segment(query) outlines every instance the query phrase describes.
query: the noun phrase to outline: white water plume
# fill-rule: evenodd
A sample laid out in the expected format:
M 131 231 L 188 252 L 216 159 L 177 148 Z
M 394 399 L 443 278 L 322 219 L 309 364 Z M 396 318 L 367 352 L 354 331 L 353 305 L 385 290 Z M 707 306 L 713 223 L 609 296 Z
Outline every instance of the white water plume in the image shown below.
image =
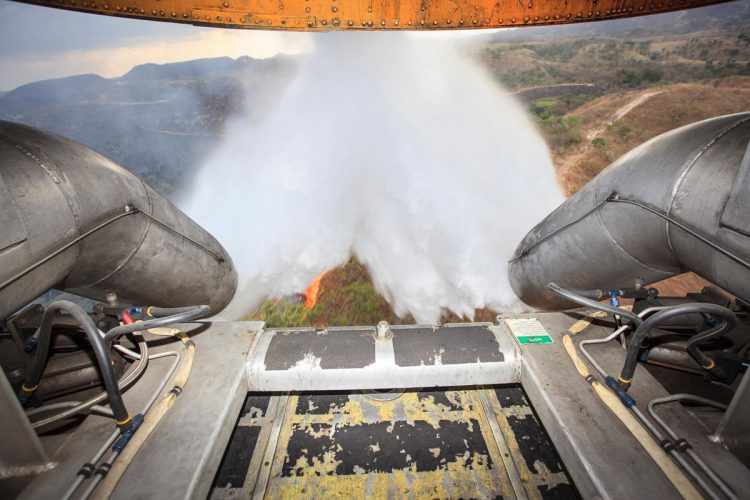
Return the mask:
M 562 200 L 547 148 L 521 107 L 478 66 L 447 41 L 389 33 L 335 33 L 318 36 L 315 48 L 270 113 L 261 119 L 239 119 L 229 127 L 225 141 L 205 164 L 182 208 L 217 237 L 232 257 L 240 275 L 239 291 L 225 316 L 238 316 L 254 309 L 265 298 L 301 292 L 317 274 L 345 262 L 352 253 L 368 267 L 377 288 L 400 316 L 410 312 L 419 323 L 436 322 L 445 309 L 472 318 L 475 308 L 490 307 L 500 311 L 517 302 L 507 279 L 507 262 L 522 236 Z

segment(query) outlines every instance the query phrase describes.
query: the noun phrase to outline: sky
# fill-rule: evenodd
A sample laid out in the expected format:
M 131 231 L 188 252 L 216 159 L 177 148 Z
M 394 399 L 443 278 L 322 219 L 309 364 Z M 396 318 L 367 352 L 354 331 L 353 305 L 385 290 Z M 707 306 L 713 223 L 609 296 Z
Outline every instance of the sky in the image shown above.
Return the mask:
M 309 33 L 298 33 L 208 28 L 171 23 L 151 22 L 95 15 L 16 3 L 8 0 L 0 0 L 0 91 L 10 90 L 29 82 L 78 74 L 95 73 L 105 77 L 116 77 L 124 74 L 137 64 L 173 62 L 208 57 L 236 57 L 247 55 L 256 58 L 268 58 L 280 53 L 294 54 L 310 50 L 313 41 Z
M 245 55 L 255 58 L 267 58 L 279 54 L 296 54 L 311 51 L 317 37 L 328 36 L 321 34 L 212 28 L 173 23 L 153 22 L 96 15 L 23 4 L 5 0 L 0 0 L 0 91 L 6 91 L 31 82 L 80 74 L 93 73 L 109 78 L 123 75 L 136 65 L 146 63 L 166 63 L 210 57 L 237 57 Z M 429 36 L 461 39 L 496 31 L 492 30 L 468 30 L 447 32 L 411 33 L 414 37 Z

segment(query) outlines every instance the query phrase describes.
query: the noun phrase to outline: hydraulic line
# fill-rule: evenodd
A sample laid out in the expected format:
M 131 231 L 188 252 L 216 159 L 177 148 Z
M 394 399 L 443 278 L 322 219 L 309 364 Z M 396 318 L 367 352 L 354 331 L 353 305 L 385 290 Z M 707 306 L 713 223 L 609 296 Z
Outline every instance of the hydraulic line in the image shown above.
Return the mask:
M 729 487 L 705 462 L 683 438 L 682 441 L 670 426 L 656 413 L 655 408 L 656 405 L 682 401 L 690 401 L 723 410 L 727 410 L 727 406 L 718 402 L 689 394 L 676 394 L 652 400 L 648 403 L 648 410 L 651 416 L 665 431 L 674 442 L 678 443 L 682 442 L 685 446 L 685 451 L 704 472 L 721 490 L 726 496 L 733 500 L 737 499 L 737 495 Z
M 609 394 L 618 396 L 621 405 L 630 409 L 642 426 L 646 428 L 659 443 L 667 443 L 662 434 L 640 410 L 633 399 L 623 392 L 619 394 L 619 385 L 614 380 L 595 360 L 585 349 L 585 345 L 605 343 L 614 339 L 623 333 L 630 326 L 624 325 L 603 339 L 590 339 L 579 342 L 579 347 L 584 355 L 612 390 Z M 701 487 L 711 498 L 718 500 L 722 497 L 715 494 L 705 481 L 685 459 L 681 454 L 682 450 L 672 444 L 668 447 L 663 447 Z M 590 375 L 587 368 L 578 357 L 570 336 L 566 335 L 564 339 L 565 347 L 579 372 L 593 385 L 599 382 L 589 380 Z M 727 488 L 726 484 L 709 469 L 708 476 L 724 493 Z M 706 472 L 707 466 L 694 451 L 688 448 L 688 454 L 698 466 Z M 638 315 L 642 318 L 650 314 L 669 307 L 670 306 L 658 306 L 643 310 Z M 572 336 L 583 330 L 571 328 L 569 331 Z M 653 414 L 651 404 L 648 410 Z M 599 392 L 598 387 L 594 386 L 595 391 Z M 603 391 L 608 392 L 602 386 Z
M 32 428 L 37 428 L 45 426 L 87 410 L 91 407 L 108 399 L 108 392 L 103 392 L 79 405 L 44 419 L 32 423 Z M 145 341 L 139 341 L 138 346 L 142 354 L 139 360 L 127 371 L 118 384 L 119 391 L 123 391 L 129 387 L 133 382 L 137 380 L 146 369 L 149 358 L 147 345 Z
M 713 360 L 701 351 L 698 346 L 711 340 L 720 337 L 735 326 L 729 319 L 715 327 L 706 331 L 693 336 L 687 341 L 687 351 L 700 366 L 705 367 L 710 366 L 714 363 Z M 736 316 L 732 312 L 732 316 L 736 322 Z
M 192 307 L 172 315 L 134 323 L 117 326 L 109 330 L 106 334 L 104 339 L 106 344 L 110 345 L 119 337 L 125 334 L 169 325 L 170 324 L 184 322 L 196 319 L 207 315 L 210 311 L 210 306 L 206 305 L 201 305 Z
M 596 361 L 591 354 L 589 354 L 585 347 L 586 345 L 603 344 L 617 338 L 629 328 L 629 325 L 624 325 L 605 338 L 599 339 L 587 339 L 579 342 L 578 347 L 586 358 L 603 378 L 607 376 L 606 372 Z M 655 312 L 670 306 L 653 306 L 645 309 L 637 314 L 641 319 Z
M 559 295 L 581 305 L 620 316 L 629 319 L 636 325 L 640 325 L 642 321 L 640 317 L 632 312 L 621 308 L 602 303 L 592 299 L 587 298 L 571 290 L 565 289 L 554 283 L 548 283 L 547 288 Z
M 114 417 L 120 426 L 125 425 L 131 420 L 124 403 L 113 370 L 108 350 L 93 321 L 80 305 L 64 300 L 58 300 L 50 304 L 45 311 L 38 332 L 38 345 L 22 386 L 22 395 L 27 398 L 36 390 L 47 362 L 52 332 L 52 328 L 58 312 L 63 311 L 71 315 L 80 325 L 86 334 L 94 352 Z
M 120 434 L 119 430 L 115 429 L 94 456 L 85 464 L 81 468 L 77 474 L 75 480 L 62 497 L 62 500 L 69 500 L 82 483 L 96 471 L 95 466 L 101 459 L 116 440 Z M 153 360 L 165 357 L 174 356 L 175 358 L 168 371 L 155 391 L 145 406 L 142 413 L 147 413 L 151 408 L 160 394 L 161 394 L 182 360 L 182 354 L 178 351 L 168 351 L 149 356 L 148 359 Z M 90 493 L 81 498 L 86 498 Z
M 96 499 L 108 499 L 132 460 L 166 413 L 172 406 L 182 392 L 191 372 L 196 346 L 188 336 L 180 332 L 175 335 L 185 346 L 185 355 L 178 369 L 175 373 L 172 383 L 172 389 L 163 397 L 146 413 L 142 424 L 129 443 L 122 451 L 114 451 L 106 463 L 108 472 L 104 478 L 100 476 L 95 477 L 90 488 L 87 493 L 93 492 L 100 480 L 102 485 L 96 491 Z M 84 496 L 81 500 L 85 500 L 88 496 Z M 115 461 L 119 456 L 120 460 Z
M 177 307 L 171 308 L 164 308 L 151 306 L 147 307 L 145 311 L 147 316 L 157 318 L 183 313 L 194 310 L 196 306 Z
M 590 339 L 579 341 L 578 347 L 589 362 L 603 378 L 607 376 L 606 372 L 587 351 L 584 346 L 586 345 L 595 344 L 606 343 L 617 338 L 630 327 L 627 325 L 623 325 L 617 329 L 607 337 L 599 339 Z
M 703 498 L 684 474 L 669 458 L 663 449 L 656 443 L 643 426 L 634 418 L 632 413 L 628 412 L 623 402 L 612 392 L 606 388 L 591 375 L 584 362 L 580 359 L 570 336 L 566 334 L 563 338 L 563 345 L 580 375 L 590 383 L 594 392 L 600 399 L 628 429 L 645 450 L 651 457 L 674 486 L 683 498 L 692 500 Z
M 82 404 L 80 401 L 64 401 L 44 405 L 32 408 L 25 411 L 26 416 L 30 417 L 40 413 L 73 407 L 77 407 Z M 113 417 L 113 414 L 109 408 L 97 405 L 93 405 L 87 408 L 92 413 L 93 413 L 109 417 Z
M 60 500 L 69 500 L 82 483 L 95 471 L 94 467 L 98 463 L 120 434 L 120 430 L 116 429 L 107 439 L 94 456 L 85 464 L 79 470 L 74 481 L 62 496 Z
M 716 331 L 712 327 L 710 337 L 721 334 L 725 330 L 733 328 L 737 323 L 736 315 L 730 310 L 722 306 L 708 303 L 689 303 L 669 307 L 653 315 L 638 326 L 630 341 L 625 362 L 620 374 L 619 381 L 625 389 L 630 386 L 637 362 L 641 344 L 656 325 L 668 319 L 690 313 L 702 313 L 718 317 L 724 320 L 720 330 Z M 704 362 L 700 363 L 704 369 L 717 373 L 718 369 L 713 360 L 701 352 Z
M 167 356 L 173 355 L 171 351 L 166 353 L 159 353 L 152 355 L 148 355 L 148 350 L 145 342 L 139 342 L 139 347 L 146 357 L 144 358 L 140 355 L 128 349 L 118 345 L 114 345 L 115 349 L 122 347 L 122 350 L 139 362 L 139 363 L 124 376 L 119 383 L 119 388 L 123 392 L 135 381 L 136 381 L 145 370 L 150 360 L 157 359 Z M 107 395 L 106 392 L 98 395 L 85 402 L 79 403 L 68 410 L 62 412 L 49 417 L 47 419 L 32 423 L 32 428 L 37 428 L 42 427 L 79 413 L 86 411 L 90 408 L 94 407 L 98 403 L 106 400 Z M 103 407 L 102 409 L 109 412 L 107 416 L 113 416 L 110 410 Z M 31 415 L 31 412 L 26 413 Z
M 32 427 L 39 427 L 49 424 L 77 413 L 85 411 L 91 408 L 96 409 L 100 408 L 91 402 L 97 399 L 97 402 L 106 399 L 106 393 L 102 393 L 91 399 L 85 402 L 71 402 L 59 403 L 58 409 L 67 407 L 71 409 L 64 412 L 50 417 L 44 421 L 33 423 Z M 128 373 L 118 384 L 121 391 L 127 389 L 131 382 L 137 379 L 145 370 L 147 362 L 152 359 L 156 359 L 161 356 L 158 354 L 150 356 L 148 354 L 147 346 L 145 342 L 138 342 L 139 348 L 146 355 L 146 359 L 141 363 L 137 365 L 133 371 Z M 113 348 L 125 356 L 136 361 L 142 360 L 142 355 L 116 343 Z M 40 413 L 42 409 L 37 409 L 38 411 L 27 411 L 26 413 L 30 416 L 35 413 Z M 100 336 L 103 338 L 105 334 L 100 330 L 98 330 Z M 103 407 L 102 409 L 109 412 L 109 416 L 112 416 L 112 412 Z M 49 405 L 40 408 L 45 408 L 52 409 Z

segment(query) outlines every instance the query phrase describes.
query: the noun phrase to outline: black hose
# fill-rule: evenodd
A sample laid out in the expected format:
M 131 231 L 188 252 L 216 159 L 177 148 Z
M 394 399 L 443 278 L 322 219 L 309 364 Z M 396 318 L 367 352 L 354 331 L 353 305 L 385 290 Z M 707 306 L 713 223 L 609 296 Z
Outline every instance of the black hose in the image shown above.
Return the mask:
M 666 308 L 654 314 L 640 324 L 631 338 L 629 343 L 625 362 L 621 372 L 619 381 L 626 389 L 630 385 L 637 363 L 641 344 L 656 325 L 674 317 L 686 314 L 699 313 L 708 314 L 724 319 L 723 324 L 718 327 L 712 327 L 709 331 L 696 335 L 700 337 L 706 335 L 713 337 L 720 334 L 736 325 L 737 321 L 736 315 L 730 310 L 722 306 L 706 303 L 687 303 Z M 713 360 L 698 350 L 696 345 L 695 349 L 704 360 L 698 362 L 705 368 L 710 370 L 715 366 Z M 706 337 L 697 339 L 697 344 L 705 341 Z
M 640 317 L 630 311 L 616 307 L 584 297 L 584 296 L 571 290 L 565 289 L 554 283 L 550 282 L 547 286 L 548 289 L 561 296 L 567 299 L 587 307 L 618 315 L 624 318 L 630 319 L 636 325 L 640 325 L 643 321 Z
M 104 338 L 107 345 L 111 345 L 117 338 L 125 334 L 146 330 L 153 328 L 162 327 L 170 324 L 189 321 L 205 316 L 210 312 L 210 306 L 206 305 L 192 306 L 186 310 L 169 316 L 117 326 L 111 329 L 107 332 Z
M 94 322 L 81 306 L 67 300 L 58 300 L 50 304 L 45 311 L 38 332 L 38 344 L 30 365 L 26 372 L 25 381 L 21 389 L 28 397 L 37 387 L 47 362 L 51 340 L 52 327 L 59 311 L 64 311 L 73 317 L 85 332 L 94 352 L 113 414 L 118 424 L 126 424 L 129 420 L 129 415 L 122 399 L 117 380 L 114 374 L 107 346 L 100 335 Z
M 687 351 L 704 369 L 711 370 L 717 370 L 715 363 L 712 359 L 700 350 L 698 346 L 711 340 L 723 336 L 726 332 L 730 331 L 736 326 L 737 322 L 736 316 L 733 311 L 726 309 L 732 315 L 724 315 L 724 321 L 716 326 L 691 337 L 687 343 Z
M 146 308 L 146 315 L 150 317 L 158 318 L 195 310 L 196 306 L 176 307 L 171 308 L 167 308 L 155 307 L 151 306 Z

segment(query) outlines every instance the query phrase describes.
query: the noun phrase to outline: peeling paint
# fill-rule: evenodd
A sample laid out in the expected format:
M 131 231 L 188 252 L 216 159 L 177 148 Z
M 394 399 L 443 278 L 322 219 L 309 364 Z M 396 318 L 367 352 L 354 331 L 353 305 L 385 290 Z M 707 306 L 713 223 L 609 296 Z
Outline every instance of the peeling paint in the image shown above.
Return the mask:
M 269 498 L 412 498 L 512 498 L 514 493 L 488 419 L 495 418 L 529 499 L 579 497 L 555 451 L 528 404 L 520 388 L 499 387 L 490 389 L 407 391 L 394 400 L 379 401 L 357 393 L 304 394 L 290 396 L 271 468 L 271 474 L 265 496 Z M 253 490 L 242 492 L 230 489 L 216 490 L 210 498 L 231 497 L 248 497 Z M 490 417 L 479 399 L 479 391 L 484 391 L 483 397 L 490 401 L 495 417 Z

